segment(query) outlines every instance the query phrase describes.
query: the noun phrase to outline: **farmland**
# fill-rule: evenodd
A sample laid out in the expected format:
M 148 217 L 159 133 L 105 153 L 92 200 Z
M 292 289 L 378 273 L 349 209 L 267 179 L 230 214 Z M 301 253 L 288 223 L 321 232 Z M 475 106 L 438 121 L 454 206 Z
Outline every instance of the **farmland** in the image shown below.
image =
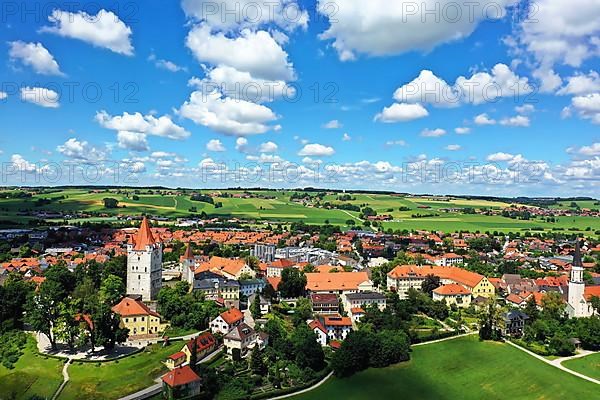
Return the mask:
M 211 217 L 236 218 L 258 222 L 322 224 L 326 223 L 346 227 L 351 219 L 357 227 L 364 223 L 358 211 L 319 207 L 308 201 L 291 201 L 291 194 L 300 192 L 267 190 L 244 192 L 240 190 L 202 191 L 204 195 L 213 195 L 214 204 L 191 200 L 189 191 L 134 189 L 97 190 L 71 188 L 62 190 L 43 190 L 36 192 L 30 197 L 0 199 L 0 220 L 6 227 L 29 223 L 35 213 L 86 214 L 77 218 L 47 218 L 47 222 L 107 222 L 116 221 L 117 216 L 147 214 L 158 217 L 175 218 L 194 217 L 204 212 Z M 506 202 L 463 198 L 360 193 L 347 193 L 349 199 L 341 201 L 338 193 L 329 193 L 320 199 L 321 203 L 342 204 L 373 208 L 377 213 L 390 215 L 392 220 L 380 223 L 383 229 L 406 230 L 418 229 L 447 231 L 496 231 L 503 232 L 531 230 L 543 230 L 593 232 L 600 230 L 600 218 L 584 216 L 564 216 L 551 223 L 541 219 L 512 219 L 498 215 L 498 211 L 512 205 Z M 495 215 L 465 213 L 464 209 L 483 209 L 495 211 Z M 118 208 L 105 208 L 103 199 L 109 197 L 118 201 Z M 581 207 L 598 208 L 596 201 L 584 201 L 576 203 Z M 571 202 L 565 201 L 552 207 L 563 206 L 568 209 Z M 314 197 L 315 192 L 301 192 Z

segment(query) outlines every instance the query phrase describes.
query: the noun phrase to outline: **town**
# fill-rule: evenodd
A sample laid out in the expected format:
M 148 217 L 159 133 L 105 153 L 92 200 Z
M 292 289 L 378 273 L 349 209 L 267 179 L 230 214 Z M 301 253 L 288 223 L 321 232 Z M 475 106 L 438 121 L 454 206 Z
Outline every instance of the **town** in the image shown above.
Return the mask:
M 2 230 L 0 288 L 3 341 L 2 364 L 8 371 L 18 367 L 21 357 L 59 361 L 65 379 L 26 389 L 27 396 L 58 399 L 76 398 L 85 390 L 100 398 L 142 399 L 147 398 L 269 398 L 301 391 L 331 377 L 349 377 L 369 367 L 380 368 L 410 360 L 412 346 L 474 335 L 484 341 L 505 341 L 536 356 L 570 358 L 589 354 L 600 349 L 600 241 L 590 236 L 549 232 L 485 233 L 426 231 L 417 230 L 390 232 L 356 228 L 344 230 L 332 225 L 307 225 L 296 223 L 267 228 L 208 228 L 193 226 L 160 225 L 150 217 L 132 218 L 133 227 L 119 228 L 97 225 Z M 23 397 L 20 387 L 12 387 L 12 396 Z M 101 380 L 114 380 L 108 388 Z

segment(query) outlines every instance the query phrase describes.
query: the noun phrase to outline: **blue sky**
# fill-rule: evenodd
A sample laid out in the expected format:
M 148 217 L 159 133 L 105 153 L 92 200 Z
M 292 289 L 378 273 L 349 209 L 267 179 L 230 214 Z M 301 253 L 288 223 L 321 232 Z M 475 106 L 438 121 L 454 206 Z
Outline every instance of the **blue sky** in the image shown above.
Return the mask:
M 469 10 L 463 3 L 443 0 L 419 2 L 373 0 L 368 3 L 348 0 L 316 1 L 279 0 L 271 6 L 249 0 L 159 2 L 55 2 L 3 3 L 0 28 L 1 75 L 0 100 L 0 146 L 4 184 L 70 184 L 93 183 L 203 187 L 254 186 L 281 187 L 313 186 L 437 193 L 497 195 L 599 195 L 600 172 L 600 78 L 597 71 L 600 52 L 600 4 L 594 0 L 539 0 L 529 13 L 525 3 L 512 0 L 482 1 Z M 90 170 L 97 172 L 98 179 L 90 179 Z

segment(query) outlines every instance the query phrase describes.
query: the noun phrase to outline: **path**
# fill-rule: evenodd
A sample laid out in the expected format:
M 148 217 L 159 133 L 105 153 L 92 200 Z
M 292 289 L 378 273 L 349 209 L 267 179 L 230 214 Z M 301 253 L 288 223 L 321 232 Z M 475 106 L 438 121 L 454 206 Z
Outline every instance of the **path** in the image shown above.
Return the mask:
M 560 365 L 564 362 L 567 361 L 571 360 L 585 357 L 594 354 L 599 353 L 587 350 L 581 350 L 580 353 L 573 356 L 559 358 L 551 361 L 552 363 L 556 363 Z
M 54 394 L 52 398 L 52 400 L 56 400 L 61 393 L 65 386 L 66 386 L 70 379 L 70 377 L 68 373 L 68 368 L 71 363 L 74 360 L 70 357 L 67 362 L 64 365 L 62 370 L 63 380 L 63 381 L 57 390 Z
M 332 377 L 334 372 L 332 371 L 324 378 L 320 381 L 314 385 L 310 387 L 300 391 L 289 394 L 276 397 L 272 398 L 267 399 L 269 400 L 279 400 L 297 396 L 311 391 L 318 388 L 319 387 Z
M 339 210 L 345 213 L 354 219 L 358 220 L 359 222 L 363 222 L 365 221 L 351 214 L 349 211 L 345 210 Z
M 579 373 L 569 369 L 565 367 L 561 364 L 562 361 L 566 361 L 566 359 L 577 358 L 576 356 L 572 357 L 568 357 L 551 361 L 520 346 L 510 341 L 506 342 L 516 348 L 544 362 L 545 363 L 561 370 L 575 376 L 593 383 L 600 385 L 600 381 Z M 561 361 L 557 364 L 556 361 Z
M 416 347 L 443 342 L 456 339 L 473 335 L 477 334 L 477 332 L 469 332 L 471 333 L 467 333 L 463 334 L 435 340 L 416 344 L 413 344 L 412 347 Z

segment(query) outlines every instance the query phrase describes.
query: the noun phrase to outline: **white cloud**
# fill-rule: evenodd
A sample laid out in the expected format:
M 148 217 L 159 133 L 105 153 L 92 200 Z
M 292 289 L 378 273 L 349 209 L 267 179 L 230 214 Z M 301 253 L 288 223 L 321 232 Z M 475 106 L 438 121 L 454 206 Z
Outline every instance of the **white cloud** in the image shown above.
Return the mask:
M 507 153 L 499 152 L 492 154 L 488 155 L 487 160 L 493 162 L 505 162 L 513 160 L 515 157 L 514 155 Z
M 494 125 L 496 124 L 496 120 L 489 118 L 488 114 L 487 113 L 483 113 L 478 115 L 474 118 L 474 123 L 477 125 Z
M 344 133 L 342 137 L 342 141 L 351 141 L 352 138 L 351 137 L 348 133 Z
M 106 151 L 97 148 L 91 145 L 86 141 L 81 141 L 75 138 L 69 138 L 64 144 L 57 146 L 57 151 L 66 157 L 77 160 L 87 162 L 96 162 L 104 160 L 106 157 Z
M 535 110 L 535 106 L 531 104 L 523 104 L 525 105 L 515 107 L 515 111 L 520 114 L 529 114 L 534 112 Z
M 3 100 L 7 98 L 8 96 L 8 94 L 6 92 L 0 91 L 0 100 Z
M 236 147 L 235 147 L 237 151 L 244 152 L 247 150 L 248 144 L 248 140 L 244 137 L 238 137 L 236 140 Z
M 587 74 L 577 74 L 570 77 L 566 78 L 567 84 L 558 90 L 556 94 L 563 95 L 585 95 L 600 91 L 600 75 L 595 71 L 591 71 Z
M 328 129 L 338 129 L 343 127 L 343 125 L 337 120 L 331 120 L 323 125 L 323 128 Z
M 398 146 L 403 147 L 407 145 L 407 143 L 403 140 L 396 140 L 392 141 L 388 141 L 384 144 L 388 147 L 394 146 Z
M 18 171 L 23 172 L 35 172 L 39 170 L 35 164 L 28 161 L 19 154 L 13 154 L 11 157 L 11 162 L 12 164 Z
M 505 126 L 522 127 L 528 127 L 530 124 L 530 119 L 526 116 L 519 115 L 512 117 L 504 118 L 500 120 L 500 124 Z
M 192 134 L 186 130 L 173 122 L 170 116 L 166 115 L 157 118 L 152 115 L 143 115 L 138 112 L 131 114 L 125 112 L 119 116 L 112 116 L 103 110 L 96 114 L 95 118 L 98 123 L 105 128 L 120 131 L 125 131 L 136 132 L 169 138 L 170 139 L 179 140 L 187 138 Z
M 262 143 L 259 148 L 259 152 L 264 153 L 272 153 L 277 152 L 278 148 L 278 145 L 275 143 L 271 141 L 263 143 Z
M 10 45 L 9 54 L 11 60 L 20 60 L 25 65 L 32 67 L 37 74 L 50 75 L 64 76 L 58 64 L 51 53 L 40 43 L 26 43 L 22 41 L 16 41 L 7 43 Z
M 314 143 L 316 144 L 306 144 L 298 153 L 299 156 L 330 156 L 335 154 L 335 150 L 331 147 Z
M 423 137 L 439 137 L 444 135 L 447 133 L 444 129 L 438 128 L 434 129 L 425 129 L 419 134 Z
M 220 93 L 216 92 L 205 94 L 199 91 L 195 91 L 190 95 L 190 99 L 183 104 L 179 110 L 180 115 L 193 121 L 198 124 L 205 126 L 215 131 L 223 134 L 240 136 L 264 133 L 274 128 L 269 123 L 276 120 L 277 117 L 272 110 L 265 106 L 242 100 L 234 100 L 227 97 L 223 97 Z
M 458 127 L 454 129 L 455 133 L 460 135 L 469 134 L 471 130 L 469 127 Z
M 213 28 L 223 30 L 239 29 L 246 27 L 251 27 L 255 28 L 264 25 L 274 24 L 289 31 L 299 28 L 306 29 L 309 19 L 307 11 L 301 9 L 296 0 L 257 1 L 253 0 L 224 0 L 217 2 L 210 0 L 182 0 L 182 8 L 188 17 L 200 21 L 204 21 Z
M 474 74 L 469 78 L 461 76 L 456 79 L 455 90 L 460 91 L 462 100 L 467 103 L 480 104 L 486 102 L 493 102 L 502 97 L 513 97 L 517 98 L 522 97 L 532 92 L 533 88 L 529 85 L 528 78 L 518 76 L 505 64 L 499 63 L 494 66 L 490 72 L 478 72 Z
M 600 9 L 596 0 L 537 0 L 535 4 L 535 10 L 526 18 L 522 20 L 511 41 L 516 50 L 532 57 L 535 70 L 534 74 L 542 83 L 541 91 L 552 91 L 560 85 L 560 78 L 554 71 L 554 66 L 563 64 L 573 67 L 580 67 L 585 60 L 598 55 L 597 39 L 600 32 Z
M 581 147 L 578 151 L 579 154 L 586 156 L 600 156 L 600 142 L 596 142 L 589 146 L 585 146 Z
M 456 144 L 450 144 L 446 146 L 445 149 L 449 151 L 458 151 L 462 149 L 462 147 L 460 145 Z
M 50 32 L 65 37 L 77 39 L 93 45 L 99 47 L 108 49 L 116 53 L 130 56 L 134 54 L 134 49 L 131 43 L 132 30 L 112 12 L 102 9 L 95 15 L 90 15 L 82 11 L 75 13 L 67 12 L 56 9 L 52 13 L 47 19 L 54 25 L 41 28 L 40 32 Z
M 212 139 L 206 144 L 206 148 L 208 151 L 217 152 L 223 152 L 227 150 L 221 141 L 217 139 Z
M 117 134 L 117 138 L 119 147 L 135 151 L 145 151 L 149 150 L 146 134 L 140 132 L 124 131 L 119 131 Z
M 169 158 L 174 157 L 177 155 L 175 153 L 162 151 L 153 151 L 150 156 L 154 159 L 161 158 Z
M 222 33 L 212 33 L 210 27 L 205 24 L 201 24 L 194 27 L 189 33 L 186 39 L 186 45 L 200 62 L 208 62 L 217 66 L 227 66 L 235 68 L 235 70 L 249 73 L 254 78 L 272 81 L 289 81 L 295 79 L 295 75 L 292 63 L 288 61 L 288 55 L 267 31 L 252 31 L 248 29 L 244 29 L 239 37 L 231 38 Z
M 600 92 L 596 92 L 598 93 L 594 93 L 582 96 L 577 96 L 572 98 L 570 107 L 563 111 L 565 116 L 569 116 L 572 110 L 576 111 L 580 118 L 589 120 L 595 124 L 600 124 Z
M 183 71 L 187 72 L 187 68 L 185 67 L 180 66 L 171 61 L 157 58 L 155 54 L 152 53 L 148 58 L 149 61 L 152 61 L 157 68 L 167 70 L 171 72 L 178 72 Z
M 417 78 L 397 89 L 394 94 L 394 99 L 400 103 L 425 103 L 434 105 L 440 107 L 455 107 L 459 105 L 461 100 L 460 95 L 454 88 L 450 86 L 443 80 L 434 75 L 432 71 L 428 70 L 422 70 Z
M 21 100 L 29 102 L 45 108 L 57 108 L 60 106 L 59 101 L 59 94 L 56 92 L 50 89 L 39 87 L 25 87 L 20 89 Z
M 333 40 L 333 45 L 341 60 L 354 60 L 358 54 L 366 54 L 372 56 L 379 56 L 402 53 L 413 50 L 428 51 L 440 44 L 458 40 L 469 36 L 484 18 L 501 18 L 505 12 L 504 7 L 515 2 L 512 0 L 487 0 L 477 3 L 464 3 L 445 0 L 440 3 L 435 0 L 427 0 L 422 2 L 378 0 L 360 2 L 349 0 L 319 0 L 317 6 L 320 13 L 329 19 L 330 26 L 320 37 L 325 40 Z M 438 10 L 437 15 L 427 15 L 427 10 Z M 499 11 L 499 15 L 493 15 Z
M 394 103 L 389 107 L 385 107 L 382 112 L 375 116 L 375 121 L 387 123 L 405 122 L 425 117 L 429 115 L 428 111 L 420 104 Z

